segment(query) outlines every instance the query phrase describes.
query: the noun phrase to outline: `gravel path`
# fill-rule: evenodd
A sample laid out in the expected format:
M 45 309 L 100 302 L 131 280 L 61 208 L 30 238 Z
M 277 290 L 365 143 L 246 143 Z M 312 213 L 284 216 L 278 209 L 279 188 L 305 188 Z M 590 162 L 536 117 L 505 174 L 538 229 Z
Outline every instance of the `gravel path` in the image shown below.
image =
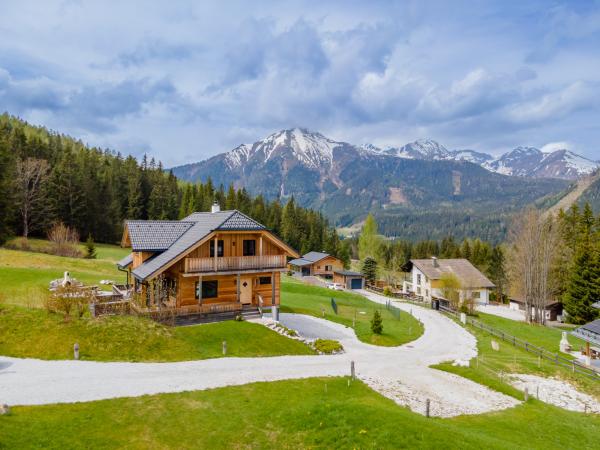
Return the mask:
M 530 395 L 546 403 L 572 411 L 593 413 L 600 414 L 600 404 L 594 397 L 580 392 L 570 384 L 559 379 L 553 378 L 547 378 L 534 375 L 524 374 L 509 374 L 511 384 L 517 388 L 524 391 L 526 387 Z
M 490 305 L 478 305 L 477 310 L 484 313 L 489 314 L 516 321 L 525 321 L 525 316 L 523 311 L 510 309 L 508 306 Z
M 426 398 L 431 399 L 431 415 L 449 417 L 462 414 L 476 414 L 513 407 L 519 401 L 461 377 L 429 368 L 429 365 L 455 360 L 464 361 L 476 356 L 476 339 L 461 327 L 435 311 L 406 304 L 398 304 L 400 308 L 410 312 L 425 324 L 425 333 L 417 340 L 399 347 L 381 347 L 364 344 L 357 339 L 352 329 L 326 320 L 302 315 L 282 314 L 281 321 L 285 326 L 298 330 L 302 336 L 309 338 L 319 337 L 339 340 L 345 348 L 345 354 L 329 356 L 289 356 L 258 358 L 228 358 L 172 363 L 106 363 L 86 361 L 47 361 L 0 357 L 0 403 L 23 405 L 86 401 L 110 398 L 204 389 L 257 382 L 323 376 L 340 376 L 350 374 L 350 361 L 355 361 L 357 376 L 377 391 L 416 412 L 423 413 Z M 386 297 L 362 291 L 363 295 L 378 303 L 386 303 Z

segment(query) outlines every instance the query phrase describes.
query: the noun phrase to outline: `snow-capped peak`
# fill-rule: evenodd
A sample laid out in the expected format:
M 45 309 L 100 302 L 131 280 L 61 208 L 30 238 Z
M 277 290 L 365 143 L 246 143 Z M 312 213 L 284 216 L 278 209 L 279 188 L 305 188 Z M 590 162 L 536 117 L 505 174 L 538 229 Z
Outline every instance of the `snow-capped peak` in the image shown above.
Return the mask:
M 429 139 L 421 139 L 405 145 L 399 148 L 391 147 L 383 150 L 383 152 L 387 154 L 403 158 L 414 159 L 439 160 L 451 157 L 448 151 L 444 146 L 433 140 Z
M 285 159 L 288 165 L 293 160 L 309 168 L 327 172 L 332 166 L 334 149 L 354 149 L 359 155 L 370 156 L 384 155 L 410 159 L 467 161 L 481 166 L 488 170 L 506 175 L 536 177 L 546 177 L 572 179 L 591 173 L 600 167 L 600 163 L 589 159 L 565 149 L 556 150 L 551 152 L 543 152 L 537 148 L 528 146 L 519 146 L 497 158 L 485 153 L 469 149 L 449 151 L 446 147 L 431 139 L 420 139 L 400 147 L 391 147 L 381 148 L 369 143 L 357 147 L 346 143 L 332 140 L 319 133 L 303 128 L 295 128 L 279 131 L 253 144 L 243 144 L 225 154 L 224 162 L 231 169 L 242 167 L 251 160 L 264 164 L 275 157 Z
M 252 146 L 247 144 L 242 144 L 230 151 L 225 154 L 225 162 L 230 169 L 236 168 L 241 166 L 248 161 L 249 158 L 252 151 Z

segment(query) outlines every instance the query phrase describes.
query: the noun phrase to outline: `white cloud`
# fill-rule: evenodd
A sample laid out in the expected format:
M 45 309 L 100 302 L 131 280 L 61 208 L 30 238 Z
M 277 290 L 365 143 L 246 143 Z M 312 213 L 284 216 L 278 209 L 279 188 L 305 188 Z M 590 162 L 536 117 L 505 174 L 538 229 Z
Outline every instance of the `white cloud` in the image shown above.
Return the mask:
M 592 158 L 600 140 L 600 114 L 594 100 L 600 97 L 600 74 L 597 55 L 599 7 L 562 4 L 540 18 L 538 11 L 547 7 L 543 0 L 514 5 L 465 2 L 343 2 L 281 2 L 257 1 L 250 9 L 245 2 L 146 2 L 143 8 L 131 3 L 68 3 L 50 0 L 46 2 L 7 2 L 0 17 L 0 108 L 24 117 L 85 138 L 89 143 L 114 147 L 150 149 L 168 165 L 191 158 L 201 159 L 284 127 L 306 126 L 348 141 L 402 144 L 419 137 L 432 137 L 451 147 L 469 147 L 485 151 L 529 143 L 568 141 Z
M 568 142 L 563 141 L 561 142 L 551 142 L 546 144 L 542 146 L 540 150 L 545 153 L 550 153 L 558 150 L 562 150 L 565 149 L 573 151 L 574 149 L 572 144 Z

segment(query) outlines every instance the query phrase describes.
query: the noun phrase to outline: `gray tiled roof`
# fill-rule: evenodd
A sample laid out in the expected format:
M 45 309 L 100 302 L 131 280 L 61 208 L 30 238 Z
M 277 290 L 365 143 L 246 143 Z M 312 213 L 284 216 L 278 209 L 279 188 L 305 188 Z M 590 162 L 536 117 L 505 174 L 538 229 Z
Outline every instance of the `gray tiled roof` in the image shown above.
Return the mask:
M 303 259 L 313 262 L 316 262 L 321 260 L 331 255 L 328 254 L 323 252 L 321 252 L 312 251 L 302 256 L 302 260 Z
M 313 261 L 310 261 L 303 258 L 298 258 L 296 259 L 290 260 L 289 263 L 291 265 L 300 267 L 302 266 L 309 265 L 313 264 Z
M 195 224 L 193 222 L 179 221 L 127 221 L 126 223 L 132 246 L 132 251 L 162 251 L 166 250 Z
M 117 262 L 117 266 L 120 268 L 125 268 L 130 265 L 133 261 L 133 254 L 131 253 L 119 261 Z
M 230 218 L 234 211 L 224 211 L 213 213 L 195 213 L 185 218 L 184 222 L 191 222 L 191 227 L 178 238 L 167 250 L 141 265 L 132 271 L 132 274 L 138 279 L 143 281 L 149 277 L 156 271 L 185 252 L 211 232 L 219 228 L 226 220 Z
M 334 270 L 333 272 L 340 275 L 345 276 L 352 276 L 361 277 L 365 276 L 362 273 L 348 270 Z
M 266 227 L 259 223 L 242 213 L 238 211 L 233 211 L 230 217 L 221 224 L 218 229 L 221 230 L 262 230 Z
M 412 259 L 411 262 L 429 278 L 435 280 L 439 279 L 445 274 L 454 274 L 466 287 L 475 288 L 492 288 L 496 286 L 482 273 L 476 268 L 466 259 L 437 259 L 438 266 L 434 267 L 433 259 Z

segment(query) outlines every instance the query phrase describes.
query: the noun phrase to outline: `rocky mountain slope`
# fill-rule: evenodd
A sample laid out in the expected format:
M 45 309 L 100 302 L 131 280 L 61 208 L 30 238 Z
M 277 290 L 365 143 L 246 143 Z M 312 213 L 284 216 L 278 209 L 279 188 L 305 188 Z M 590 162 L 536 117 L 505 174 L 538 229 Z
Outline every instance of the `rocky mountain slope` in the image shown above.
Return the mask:
M 499 173 L 491 173 L 473 160 L 489 162 L 485 154 L 467 150 L 452 152 L 434 141 L 420 141 L 398 148 L 380 149 L 374 146 L 358 146 L 330 139 L 319 133 L 297 128 L 279 131 L 258 142 L 242 145 L 230 151 L 201 162 L 173 168 L 174 174 L 179 178 L 192 181 L 210 178 L 217 184 L 243 186 L 253 193 L 260 193 L 269 198 L 288 198 L 293 195 L 300 204 L 320 209 L 339 224 L 348 224 L 360 219 L 370 210 L 380 214 L 393 215 L 399 211 L 468 211 L 470 215 L 504 211 L 522 206 L 549 195 L 555 195 L 569 184 L 563 180 L 510 177 Z

